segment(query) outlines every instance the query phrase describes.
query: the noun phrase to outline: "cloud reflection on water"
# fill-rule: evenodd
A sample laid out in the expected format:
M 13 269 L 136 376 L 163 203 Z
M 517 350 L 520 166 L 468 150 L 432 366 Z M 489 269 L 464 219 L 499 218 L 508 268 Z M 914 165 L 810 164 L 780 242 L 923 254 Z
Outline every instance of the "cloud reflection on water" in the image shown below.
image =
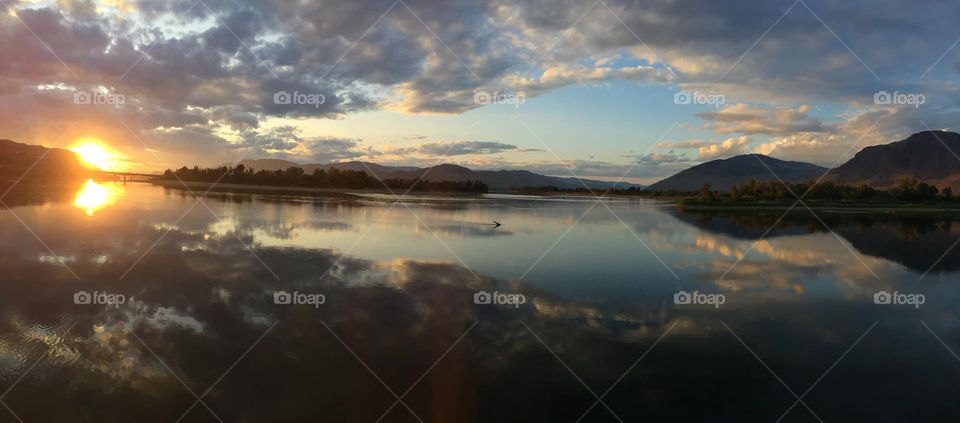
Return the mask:
M 917 322 L 926 318 L 956 347 L 954 303 L 960 298 L 947 278 L 935 277 L 922 287 L 931 299 L 922 310 L 879 309 L 868 300 L 870 291 L 879 286 L 911 287 L 917 273 L 881 257 L 867 260 L 885 279 L 879 283 L 831 235 L 817 231 L 774 236 L 760 243 L 719 285 L 715 279 L 748 249 L 753 240 L 686 225 L 661 212 L 627 205 L 615 208 L 675 266 L 681 261 L 682 286 L 724 290 L 730 299 L 722 309 L 676 307 L 670 299 L 678 284 L 674 279 L 636 278 L 620 297 L 560 295 L 542 280 L 519 281 L 474 273 L 451 260 L 410 258 L 403 249 L 384 259 L 351 254 L 338 261 L 342 249 L 307 244 L 300 237 L 309 232 L 321 240 L 367 228 L 378 206 L 363 206 L 355 216 L 331 204 L 269 204 L 262 214 L 256 201 L 210 200 L 217 217 L 199 207 L 177 221 L 193 198 L 131 188 L 124 200 L 89 219 L 70 205 L 17 209 L 58 255 L 77 258 L 69 264 L 84 280 L 77 282 L 57 264 L 35 260 L 44 247 L 32 243 L 15 220 L 0 215 L 0 273 L 7 276 L 0 289 L 0 377 L 9 385 L 47 350 L 52 351 L 5 400 L 27 421 L 114 420 L 172 421 L 195 400 L 176 378 L 202 393 L 275 322 L 281 322 L 204 399 L 224 421 L 291 421 L 315 417 L 333 421 L 375 421 L 395 399 L 325 328 L 327 324 L 393 391 L 402 392 L 419 378 L 472 323 L 480 322 L 404 399 L 426 421 L 560 421 L 581 415 L 595 399 L 526 328 L 526 324 L 597 393 L 614 383 L 671 324 L 675 329 L 611 392 L 607 401 L 622 419 L 684 420 L 771 419 L 787 408 L 793 399 L 722 326 L 721 320 L 732 327 L 793 387 L 808 387 L 876 318 L 884 321 L 810 397 L 810 404 L 824 419 L 891 418 L 934 418 L 959 411 L 950 397 L 959 382 L 939 377 L 954 362 Z M 570 238 L 596 264 L 588 271 L 603 273 L 602 261 L 625 256 L 633 267 L 640 247 L 611 214 L 604 211 L 587 215 Z M 548 239 L 584 208 L 548 205 L 512 214 L 510 222 L 535 222 Z M 76 290 L 119 292 L 135 299 L 116 309 L 71 304 Z M 320 308 L 273 305 L 274 289 L 324 293 L 329 301 Z M 523 292 L 531 301 L 521 308 L 473 305 L 475 291 Z M 279 246 L 263 241 L 275 226 L 305 231 Z M 637 251 L 621 251 L 587 236 L 619 234 Z M 427 223 L 468 221 L 459 209 L 428 215 Z M 448 241 L 503 242 L 463 231 L 449 231 Z M 558 268 L 584 263 L 560 246 Z M 344 217 L 347 229 L 314 224 L 328 221 L 326 211 Z M 169 232 L 122 281 L 118 278 L 169 228 Z M 405 409 L 397 406 L 385 421 L 416 421 Z M 939 408 L 865 406 L 880 403 L 937 404 Z M 198 405 L 185 420 L 208 420 L 208 412 Z M 416 222 L 392 220 L 390 226 L 416 232 Z M 597 422 L 610 416 L 599 406 L 584 420 Z M 141 339 L 178 375 L 173 377 L 137 338 Z M 576 280 L 587 292 L 605 280 Z M 412 249 L 425 244 L 411 236 L 399 239 Z M 406 232 L 373 232 L 373 241 Z M 887 390 L 890 385 L 912 387 L 908 390 Z M 279 283 L 259 260 L 279 275 Z M 234 235 L 253 248 L 255 256 Z

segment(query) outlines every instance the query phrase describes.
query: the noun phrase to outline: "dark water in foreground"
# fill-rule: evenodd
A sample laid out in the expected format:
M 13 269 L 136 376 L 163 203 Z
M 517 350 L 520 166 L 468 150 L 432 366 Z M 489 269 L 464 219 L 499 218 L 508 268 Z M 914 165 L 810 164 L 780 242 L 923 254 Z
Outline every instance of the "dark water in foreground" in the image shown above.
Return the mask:
M 521 421 L 936 421 L 953 420 L 960 410 L 960 318 L 960 251 L 943 254 L 960 239 L 960 221 L 947 218 L 824 214 L 796 213 L 779 220 L 778 213 L 681 213 L 664 204 L 641 201 L 554 200 L 492 196 L 481 199 L 420 198 L 394 207 L 380 198 L 348 203 L 235 195 L 216 195 L 199 204 L 184 193 L 141 184 L 118 186 L 103 184 L 43 194 L 21 190 L 3 199 L 13 209 L 0 211 L 0 396 L 0 421 L 171 421 L 488 422 Z M 520 306 L 474 304 L 478 291 L 524 295 Z M 674 304 L 675 293 L 723 294 L 723 305 Z M 902 295 L 923 294 L 923 305 L 873 303 L 879 290 Z M 301 300 L 324 297 L 324 305 L 275 304 L 275 291 L 297 292 Z M 119 306 L 84 304 L 84 293 L 110 294 L 125 301 Z M 505 225 L 495 229 L 486 224 L 493 219 Z

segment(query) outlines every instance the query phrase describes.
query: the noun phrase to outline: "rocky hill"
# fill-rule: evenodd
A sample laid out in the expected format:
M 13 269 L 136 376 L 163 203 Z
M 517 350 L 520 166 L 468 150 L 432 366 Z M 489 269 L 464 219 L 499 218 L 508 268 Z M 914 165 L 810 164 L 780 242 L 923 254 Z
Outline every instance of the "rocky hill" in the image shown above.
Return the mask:
M 960 134 L 941 131 L 926 131 L 911 135 L 907 139 L 889 144 L 866 147 L 843 165 L 831 171 L 829 180 L 846 185 L 869 185 L 876 188 L 888 188 L 893 186 L 900 180 L 906 178 L 915 178 L 942 188 L 951 186 L 956 192 L 960 187 Z

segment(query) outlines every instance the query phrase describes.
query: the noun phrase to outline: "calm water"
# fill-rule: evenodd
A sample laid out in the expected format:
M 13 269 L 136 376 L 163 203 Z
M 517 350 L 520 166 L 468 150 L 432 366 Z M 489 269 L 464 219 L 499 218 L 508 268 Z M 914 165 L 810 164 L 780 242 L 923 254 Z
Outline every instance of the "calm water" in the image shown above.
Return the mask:
M 13 209 L 0 211 L 0 379 L 1 421 L 197 421 L 462 422 L 545 421 L 944 421 L 960 413 L 960 324 L 960 250 L 944 255 L 960 238 L 960 221 L 942 217 L 848 215 L 795 213 L 778 220 L 780 213 L 683 213 L 657 202 L 495 196 L 461 199 L 418 197 L 395 206 L 385 198 L 344 201 L 220 194 L 198 204 L 192 195 L 143 184 L 90 184 L 60 189 L 19 188 L 3 200 Z M 673 303 L 681 290 L 706 296 L 722 293 L 723 305 Z M 479 291 L 512 295 L 519 305 L 474 304 Z M 877 291 L 895 292 L 924 304 L 874 304 Z M 324 304 L 274 304 L 277 291 L 296 292 L 298 301 L 324 300 Z M 84 293 L 97 293 L 90 302 L 122 298 L 122 305 L 85 304 Z

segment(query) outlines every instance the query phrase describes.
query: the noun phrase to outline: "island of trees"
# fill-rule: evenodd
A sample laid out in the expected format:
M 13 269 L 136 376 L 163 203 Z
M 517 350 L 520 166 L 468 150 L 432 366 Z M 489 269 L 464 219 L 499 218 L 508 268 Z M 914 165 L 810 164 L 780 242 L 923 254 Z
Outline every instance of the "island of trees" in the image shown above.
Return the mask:
M 234 167 L 200 168 L 196 166 L 192 168 L 184 167 L 174 170 L 167 169 L 159 179 L 164 180 L 180 180 L 188 182 L 217 182 L 248 185 L 317 188 L 378 189 L 387 189 L 399 191 L 433 191 L 483 193 L 488 192 L 488 186 L 480 181 L 431 181 L 412 179 L 389 178 L 381 180 L 369 175 L 365 171 L 343 170 L 332 168 L 328 170 L 317 169 L 307 174 L 301 167 L 293 167 L 283 170 L 260 170 L 248 169 L 242 164 Z

